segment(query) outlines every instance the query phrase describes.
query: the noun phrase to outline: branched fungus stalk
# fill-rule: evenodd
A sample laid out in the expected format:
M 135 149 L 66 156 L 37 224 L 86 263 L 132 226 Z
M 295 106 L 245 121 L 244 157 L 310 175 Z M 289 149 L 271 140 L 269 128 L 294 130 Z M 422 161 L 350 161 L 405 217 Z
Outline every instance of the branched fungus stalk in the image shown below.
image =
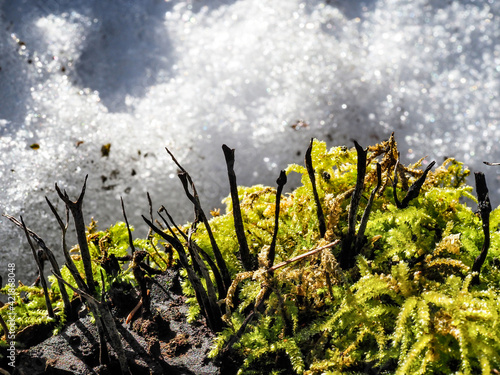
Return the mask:
M 150 228 L 147 239 L 134 239 L 123 207 L 124 223 L 118 223 L 102 232 L 85 231 L 81 209 L 85 185 L 77 201 L 73 202 L 57 188 L 66 205 L 65 223 L 47 198 L 48 203 L 62 231 L 62 247 L 66 265 L 53 277 L 51 290 L 21 284 L 16 291 L 29 301 L 62 306 L 57 291 L 68 287 L 69 298 L 80 295 L 96 320 L 101 364 L 108 365 L 112 360 L 106 342 L 114 349 L 123 374 L 129 371 L 126 355 L 114 318 L 104 298 L 113 287 L 114 277 L 125 279 L 119 262 L 128 264 L 140 301 L 129 308 L 128 324 L 142 311 L 142 319 L 149 319 L 155 312 L 148 308 L 152 282 L 166 289 L 154 275 L 177 263 L 183 274 L 182 290 L 189 298 L 189 320 L 198 319 L 217 335 L 209 355 L 226 371 L 228 362 L 233 365 L 231 373 L 283 373 L 313 375 L 328 373 L 471 374 L 500 372 L 500 328 L 495 317 L 500 316 L 500 266 L 500 231 L 494 230 L 500 223 L 500 209 L 491 209 L 484 174 L 475 173 L 479 217 L 468 205 L 475 200 L 465 182 L 469 172 L 461 163 L 450 158 L 433 171 L 434 161 L 422 170 L 423 159 L 408 167 L 400 163 L 395 137 L 364 150 L 356 141 L 354 148 L 338 147 L 327 149 L 325 143 L 313 139 L 306 153 L 305 165 L 292 165 L 280 173 L 276 188 L 263 186 L 237 187 L 234 169 L 234 150 L 223 146 L 231 186 L 225 214 L 214 213 L 211 221 L 204 215 L 194 183 L 189 175 L 169 152 L 180 170 L 179 178 L 196 215 L 192 223 L 179 226 L 163 205 L 158 211 L 159 221 L 154 219 L 151 199 L 148 195 L 150 218 L 142 217 Z M 46 324 L 49 313 L 32 310 L 20 298 L 14 303 L 0 307 L 0 318 L 10 306 L 19 314 L 29 310 L 27 321 L 33 322 L 35 315 Z M 75 219 L 81 258 L 67 249 L 66 236 L 70 209 Z M 300 173 L 302 185 L 290 193 L 282 194 L 289 173 Z M 28 237 L 43 247 L 37 235 L 20 222 Z M 100 278 L 102 287 L 92 293 L 89 284 Z M 83 241 L 92 250 L 86 258 Z M 162 357 L 162 369 L 170 368 Z M 53 308 L 53 315 L 60 316 L 60 310 Z M 53 290 L 53 300 L 44 300 Z

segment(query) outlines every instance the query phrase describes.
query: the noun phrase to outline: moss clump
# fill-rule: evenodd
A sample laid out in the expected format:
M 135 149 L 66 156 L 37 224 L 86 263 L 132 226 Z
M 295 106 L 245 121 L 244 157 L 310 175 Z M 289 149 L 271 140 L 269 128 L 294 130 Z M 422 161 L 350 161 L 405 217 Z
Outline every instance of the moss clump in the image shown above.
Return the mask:
M 226 213 L 205 221 L 192 180 L 182 166 L 179 175 L 188 196 L 195 206 L 196 221 L 180 228 L 165 219 L 165 230 L 147 220 L 157 235 L 133 241 L 134 247 L 147 251 L 153 269 L 163 269 L 171 264 L 172 258 L 182 266 L 185 278 L 182 291 L 190 297 L 190 319 L 203 314 L 218 335 L 210 355 L 217 360 L 232 360 L 240 374 L 280 373 L 315 374 L 357 373 L 488 374 L 500 368 L 500 275 L 498 258 L 500 250 L 500 209 L 487 213 L 490 231 L 484 229 L 485 215 L 483 200 L 477 201 L 464 181 L 469 173 L 460 162 L 449 159 L 436 169 L 422 169 L 423 159 L 408 167 L 399 163 L 394 137 L 368 149 L 339 147 L 327 149 L 325 142 L 311 142 L 309 166 L 290 165 L 285 172 L 301 174 L 301 186 L 279 199 L 279 216 L 276 222 L 276 188 L 260 186 L 237 188 L 237 199 L 226 198 Z M 119 281 L 137 285 L 134 272 L 110 267 L 112 258 L 126 257 L 129 246 L 127 227 L 123 222 L 103 231 L 88 230 L 87 237 L 93 261 L 93 272 L 100 294 Z M 19 317 L 28 316 L 43 321 L 43 296 L 41 290 L 24 287 L 27 298 L 16 300 Z M 258 263 L 250 269 L 241 262 L 241 236 L 235 236 L 234 202 L 239 202 L 245 236 L 251 259 L 258 259 Z M 61 311 L 57 282 L 53 278 L 51 291 L 56 311 Z M 479 274 L 471 271 L 481 253 L 487 256 Z M 230 287 L 224 279 L 218 252 L 222 257 L 232 282 Z M 469 207 L 477 202 L 481 209 L 480 217 Z M 71 283 L 70 272 L 62 268 L 63 277 Z M 367 168 L 359 178 L 360 164 Z M 83 266 L 76 262 L 82 276 Z M 318 203 L 325 218 L 319 215 Z M 31 311 L 41 311 L 40 317 Z M 312 184 L 311 167 L 315 177 Z
M 449 159 L 434 171 L 429 172 L 418 195 L 404 210 L 395 206 L 394 193 L 402 198 L 423 172 L 420 167 L 424 160 L 407 167 L 397 165 L 397 145 L 392 139 L 368 149 L 364 193 L 358 209 L 357 229 L 370 192 L 377 185 L 376 164 L 381 164 L 381 187 L 376 194 L 354 267 L 343 269 L 337 261 L 342 245 L 330 248 L 276 270 L 271 276 L 261 268 L 240 283 L 236 298 L 239 302 L 225 317 L 228 327 L 220 333 L 212 352 L 213 357 L 224 352 L 225 345 L 237 334 L 263 288 L 268 285 L 271 291 L 257 317 L 246 328 L 232 348 L 232 354 L 242 359 L 240 374 L 260 373 L 272 368 L 274 373 L 389 373 L 408 374 L 487 373 L 500 366 L 500 300 L 498 258 L 500 250 L 498 229 L 500 209 L 491 212 L 491 244 L 479 285 L 471 285 L 471 268 L 484 242 L 481 219 L 467 204 L 476 202 L 464 180 L 469 173 L 457 160 Z M 348 215 L 357 175 L 357 150 L 338 147 L 327 150 L 325 143 L 315 141 L 312 156 L 319 198 L 325 213 L 327 229 L 325 237 L 321 239 L 311 183 L 305 167 L 297 165 L 288 166 L 287 173 L 296 172 L 302 174 L 302 185 L 292 193 L 282 198 L 276 262 L 281 262 L 336 240 L 344 241 L 348 230 Z M 254 254 L 265 253 L 274 229 L 274 189 L 261 186 L 238 189 L 249 244 Z M 232 235 L 231 203 L 225 215 L 212 219 L 211 223 L 233 276 L 242 269 L 235 257 L 239 246 Z M 194 237 L 200 246 L 208 248 L 207 236 L 201 229 Z M 401 184 L 393 187 L 395 167 Z

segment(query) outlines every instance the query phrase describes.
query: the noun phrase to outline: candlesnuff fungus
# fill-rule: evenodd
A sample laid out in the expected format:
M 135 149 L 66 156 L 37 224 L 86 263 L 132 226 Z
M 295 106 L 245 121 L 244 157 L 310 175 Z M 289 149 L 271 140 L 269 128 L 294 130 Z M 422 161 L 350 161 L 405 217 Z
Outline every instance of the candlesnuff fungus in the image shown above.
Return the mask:
M 30 234 L 23 220 L 22 215 L 20 219 L 21 224 L 24 231 L 29 244 L 32 251 L 33 256 L 36 262 L 38 268 L 41 284 L 44 291 L 44 295 L 46 304 L 47 311 L 50 318 L 55 318 L 53 309 L 48 291 L 47 284 L 41 263 L 38 256 L 35 248 L 31 240 Z
M 225 260 L 223 258 L 213 234 L 206 216 L 201 206 L 197 192 L 189 174 L 187 172 L 178 162 L 170 151 L 166 147 L 166 150 L 169 154 L 174 162 L 180 169 L 178 176 L 182 183 L 186 194 L 194 206 L 196 220 L 201 220 L 203 223 L 209 236 L 211 247 L 224 283 L 224 291 L 219 292 L 224 296 L 231 283 L 230 277 Z M 189 193 L 188 183 L 190 184 L 193 194 Z
M 275 251 L 278 232 L 279 226 L 279 219 L 281 196 L 284 186 L 287 182 L 287 179 L 285 171 L 281 171 L 279 177 L 276 182 L 278 186 L 276 194 L 275 213 L 275 218 L 273 235 L 271 244 L 269 249 L 267 261 L 267 267 L 272 267 L 274 262 L 275 256 Z
M 83 200 L 85 193 L 88 175 L 86 175 L 84 183 L 79 197 L 75 202 L 71 201 L 66 191 L 62 192 L 59 188 L 57 184 L 55 184 L 55 188 L 60 198 L 64 202 L 71 212 L 74 219 L 76 232 L 85 271 L 86 281 L 88 288 L 89 295 L 93 295 L 95 291 L 95 284 L 93 278 L 92 263 L 85 232 L 85 226 L 82 209 Z
M 36 262 L 39 273 L 39 278 L 44 290 L 44 295 L 49 317 L 55 318 L 47 288 L 45 277 L 43 273 L 43 269 L 40 258 L 35 249 L 31 240 L 33 238 L 42 251 L 43 251 L 51 263 L 52 271 L 56 273 L 60 276 L 60 271 L 59 266 L 52 252 L 45 244 L 41 237 L 25 226 L 22 216 L 20 221 L 9 215 L 3 215 L 16 225 L 24 230 L 26 236 Z M 64 312 L 69 318 L 72 315 L 71 306 L 68 294 L 63 283 L 59 281 L 59 287 L 64 307 Z
M 243 267 L 244 267 L 245 271 L 250 271 L 255 270 L 257 266 L 255 257 L 252 256 L 248 246 L 243 223 L 238 195 L 236 177 L 234 170 L 234 150 L 225 145 L 222 146 L 226 162 L 228 173 L 228 177 L 230 185 L 230 191 L 232 202 L 234 222 L 235 230 L 239 245 L 239 253 Z
M 395 168 L 394 175 L 394 181 L 393 185 L 394 193 L 394 199 L 397 207 L 401 209 L 408 207 L 410 201 L 418 197 L 421 188 L 426 178 L 428 173 L 432 168 L 435 164 L 435 161 L 431 162 L 424 171 L 421 177 L 420 177 L 412 184 L 403 200 L 400 202 L 397 196 L 397 192 L 396 191 L 398 179 L 397 176 L 397 171 L 399 163 L 399 158 Z
M 349 208 L 347 233 L 342 241 L 342 248 L 338 258 L 339 263 L 342 268 L 345 269 L 351 268 L 354 264 L 357 253 L 357 249 L 354 245 L 356 240 L 355 235 L 355 227 L 357 220 L 357 213 L 362 193 L 363 193 L 366 170 L 366 165 L 367 151 L 362 148 L 355 140 L 354 142 L 357 154 L 357 172 L 356 183 L 353 194 L 352 194 Z
M 205 317 L 208 327 L 218 334 L 209 357 L 224 363 L 234 363 L 239 373 L 333 374 L 354 373 L 488 374 L 500 370 L 500 289 L 500 268 L 492 259 L 500 257 L 500 209 L 491 210 L 484 175 L 476 174 L 479 217 L 466 204 L 476 200 L 464 180 L 470 172 L 452 158 L 433 170 L 434 162 L 421 169 L 423 159 L 410 166 L 402 165 L 393 134 L 388 140 L 364 149 L 355 141 L 354 148 L 338 147 L 327 149 L 326 143 L 312 140 L 306 153 L 305 166 L 292 165 L 280 173 L 276 188 L 260 186 L 237 187 L 233 166 L 235 151 L 224 145 L 230 190 L 226 213 L 207 220 L 191 177 L 167 150 L 180 170 L 179 178 L 196 214 L 192 223 L 179 227 L 163 205 L 157 213 L 163 223 L 154 220 L 150 196 L 150 218 L 142 217 L 151 229 L 147 240 L 132 240 L 131 229 L 127 224 L 120 223 L 99 234 L 88 234 L 94 268 L 92 277 L 103 291 L 109 286 L 101 272 L 104 267 L 94 255 L 100 251 L 122 260 L 126 247 L 159 263 L 165 265 L 160 248 L 173 249 L 184 276 L 182 287 L 190 305 L 189 319 L 195 319 L 199 313 Z M 63 278 L 75 277 L 71 288 L 82 295 L 94 315 L 100 332 L 113 318 L 99 297 L 89 293 L 87 272 L 80 262 L 73 262 L 65 245 L 66 225 L 49 202 L 63 233 L 63 249 L 67 265 L 61 272 Z M 300 173 L 302 185 L 290 193 L 282 194 L 289 173 Z M 109 340 L 120 358 L 119 335 Z M 140 285 L 145 274 L 132 272 Z M 52 280 L 52 288 L 56 287 L 58 278 Z M 106 337 L 100 335 L 102 345 Z
M 67 210 L 71 211 L 74 219 L 83 265 L 85 272 L 85 281 L 81 277 L 73 260 L 70 256 L 67 263 L 68 268 L 78 287 L 75 287 L 62 278 L 62 276 L 53 272 L 58 282 L 63 282 L 75 292 L 82 296 L 90 312 L 93 314 L 98 331 L 99 339 L 99 360 L 101 364 L 108 364 L 110 360 L 106 342 L 106 333 L 112 347 L 117 355 L 121 373 L 125 375 L 130 373 L 121 337 L 118 331 L 113 317 L 107 303 L 104 299 L 104 290 L 105 288 L 102 270 L 100 274 L 102 282 L 101 301 L 96 298 L 96 292 L 94 276 L 92 269 L 92 261 L 85 231 L 82 209 L 87 180 L 88 176 L 86 176 L 80 195 L 76 202 L 71 202 L 66 192 L 62 193 L 56 184 L 56 190 L 59 196 L 65 203 Z M 57 212 L 47 200 L 63 231 L 63 250 L 66 257 L 65 244 L 65 233 L 67 227 L 63 227 L 62 222 Z
M 319 223 L 319 228 L 320 236 L 324 237 L 326 232 L 326 228 L 324 215 L 320 200 L 318 195 L 315 176 L 315 171 L 312 163 L 312 159 L 311 155 L 313 146 L 314 139 L 311 139 L 310 144 L 305 154 L 305 164 L 312 188 Z
M 376 195 L 380 189 L 382 184 L 381 170 L 381 166 L 378 162 L 376 165 L 377 179 L 377 185 L 373 189 L 371 193 L 362 216 L 361 219 L 356 237 L 355 246 L 355 252 L 357 256 L 362 248 L 364 244 L 365 240 L 364 232 L 365 232 L 374 199 Z
M 478 287 L 471 287 L 472 274 L 470 267 L 477 253 L 479 224 L 473 212 L 459 198 L 474 199 L 464 181 L 468 173 L 459 162 L 449 159 L 433 173 L 434 161 L 423 171 L 417 169 L 420 163 L 407 167 L 400 165 L 393 137 L 387 141 L 364 150 L 359 145 L 349 152 L 337 147 L 328 151 L 323 143 L 314 141 L 308 150 L 312 160 L 306 162 L 306 168 L 291 165 L 286 171 L 302 173 L 304 183 L 280 203 L 280 233 L 277 237 L 279 263 L 267 271 L 275 271 L 266 279 L 257 271 L 238 274 L 235 279 L 240 289 L 231 288 L 225 303 L 231 308 L 224 318 L 228 325 L 216 341 L 212 355 L 239 358 L 240 373 L 270 371 L 305 374 L 338 373 L 447 373 L 459 371 L 470 374 L 500 368 L 500 329 L 491 317 L 500 315 L 498 286 L 500 272 L 488 266 Z M 272 227 L 263 207 L 272 207 L 273 201 L 262 186 L 260 193 L 248 189 L 248 193 L 239 192 L 241 206 L 257 212 L 242 210 L 253 219 L 245 223 L 253 228 L 249 235 L 258 233 L 257 228 L 271 235 Z M 322 249 L 323 237 L 319 207 L 323 207 L 327 239 L 340 246 Z M 313 173 L 328 174 L 331 178 L 312 180 L 310 165 L 314 165 Z M 318 248 L 297 257 L 306 242 Z M 237 293 L 240 305 L 230 307 L 232 293 Z M 500 236 L 495 232 L 495 255 L 499 253 Z M 407 191 L 400 202 L 395 189 Z M 497 209 L 492 215 L 497 224 L 500 219 L 500 213 Z M 217 218 L 216 235 L 222 224 L 222 218 Z M 393 173 L 396 177 L 393 185 L 388 184 Z M 371 191 L 369 198 L 363 198 L 365 190 Z M 364 207 L 361 219 L 355 213 Z M 398 187 L 398 176 L 404 182 Z
M 482 222 L 482 226 L 484 237 L 483 245 L 480 254 L 474 261 L 471 271 L 476 273 L 472 281 L 473 284 L 479 284 L 479 274 L 484 263 L 490 246 L 490 214 L 492 210 L 489 198 L 488 190 L 485 177 L 482 172 L 476 172 L 475 175 L 476 188 L 478 199 L 478 209 Z

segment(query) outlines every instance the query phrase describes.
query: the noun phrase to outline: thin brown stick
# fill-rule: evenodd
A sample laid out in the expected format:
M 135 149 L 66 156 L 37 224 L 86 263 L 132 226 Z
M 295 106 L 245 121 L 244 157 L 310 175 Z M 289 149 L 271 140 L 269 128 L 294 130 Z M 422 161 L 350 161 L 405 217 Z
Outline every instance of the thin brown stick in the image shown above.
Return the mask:
M 143 299 L 141 298 L 139 302 L 137 304 L 128 315 L 125 322 L 127 324 L 129 324 L 139 309 L 142 307 L 143 303 Z
M 272 272 L 289 264 L 300 260 L 315 254 L 319 252 L 328 248 L 334 247 L 340 243 L 340 240 L 335 240 L 335 241 L 322 247 L 311 250 L 305 253 L 285 261 L 273 266 L 266 270 L 266 272 Z

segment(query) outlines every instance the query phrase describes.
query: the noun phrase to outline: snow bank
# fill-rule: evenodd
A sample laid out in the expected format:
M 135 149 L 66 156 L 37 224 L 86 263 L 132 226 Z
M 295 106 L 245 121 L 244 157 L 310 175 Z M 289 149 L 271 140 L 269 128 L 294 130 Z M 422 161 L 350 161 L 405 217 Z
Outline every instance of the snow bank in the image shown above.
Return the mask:
M 155 207 L 165 203 L 180 223 L 193 218 L 174 167 L 163 147 L 168 147 L 192 175 L 206 210 L 220 205 L 220 199 L 229 193 L 221 144 L 236 148 L 236 169 L 239 184 L 272 184 L 288 162 L 301 162 L 310 137 L 318 137 L 333 145 L 350 144 L 353 137 L 363 145 L 377 143 L 395 130 L 405 164 L 425 155 L 440 162 L 446 156 L 456 157 L 475 169 L 487 170 L 493 205 L 499 204 L 498 172 L 481 164 L 483 160 L 500 161 L 499 139 L 500 97 L 499 92 L 500 46 L 496 43 L 500 35 L 500 2 L 491 1 L 369 1 L 365 2 L 277 0 L 270 2 L 216 0 L 208 1 L 55 1 L 18 0 L 2 3 L 0 19 L 0 212 L 24 217 L 28 225 L 58 250 L 59 230 L 44 200 L 45 194 L 63 211 L 54 189 L 55 181 L 76 198 L 86 174 L 90 174 L 84 210 L 89 220 L 92 214 L 102 227 L 121 219 L 119 199 L 123 195 L 130 221 L 144 234 L 139 215 L 148 212 L 146 191 L 150 191 Z M 0 219 L 1 259 L 18 263 L 19 273 L 33 276 L 31 256 L 20 232 L 4 218 Z M 111 144 L 109 156 L 103 156 L 102 145 Z

